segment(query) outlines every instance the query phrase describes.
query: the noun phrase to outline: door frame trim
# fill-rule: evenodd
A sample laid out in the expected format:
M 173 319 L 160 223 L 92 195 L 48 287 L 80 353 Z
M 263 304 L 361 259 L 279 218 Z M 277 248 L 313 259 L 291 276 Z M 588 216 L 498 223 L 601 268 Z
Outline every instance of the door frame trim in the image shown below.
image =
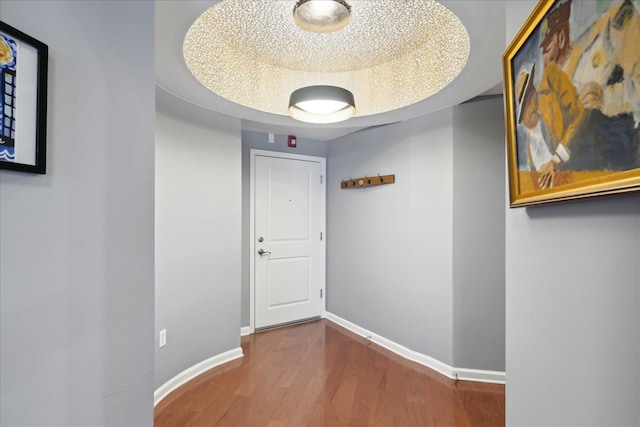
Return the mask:
M 255 333 L 255 224 L 255 170 L 256 156 L 316 162 L 320 163 L 321 173 L 323 177 L 320 189 L 320 226 L 323 237 L 321 241 L 320 256 L 320 267 L 321 275 L 320 282 L 323 295 L 321 313 L 322 318 L 326 310 L 326 241 L 327 237 L 326 228 L 326 185 L 327 181 L 326 172 L 326 157 L 321 157 L 255 149 L 250 149 L 250 212 L 249 216 L 250 228 L 249 262 L 250 312 L 250 318 L 249 333 Z

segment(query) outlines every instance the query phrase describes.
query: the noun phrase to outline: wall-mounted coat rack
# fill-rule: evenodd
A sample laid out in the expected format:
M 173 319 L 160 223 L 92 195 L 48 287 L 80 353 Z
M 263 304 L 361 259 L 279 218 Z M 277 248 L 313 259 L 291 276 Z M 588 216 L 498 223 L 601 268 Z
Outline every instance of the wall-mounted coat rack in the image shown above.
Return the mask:
M 359 178 L 344 180 L 341 181 L 341 189 L 354 188 L 365 187 L 370 186 L 387 184 L 391 184 L 395 182 L 395 175 L 385 175 L 381 176 L 379 175 L 368 177 L 370 176 L 366 176 Z

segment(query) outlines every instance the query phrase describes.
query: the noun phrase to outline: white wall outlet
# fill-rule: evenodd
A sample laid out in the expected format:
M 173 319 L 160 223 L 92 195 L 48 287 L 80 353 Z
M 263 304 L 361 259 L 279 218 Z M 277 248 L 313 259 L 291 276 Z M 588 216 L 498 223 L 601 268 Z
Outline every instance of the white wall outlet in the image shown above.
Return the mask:
M 165 347 L 167 339 L 166 338 L 166 329 L 164 329 L 159 332 L 159 348 Z
M 274 133 L 269 133 L 268 136 L 268 142 L 272 144 L 275 142 Z

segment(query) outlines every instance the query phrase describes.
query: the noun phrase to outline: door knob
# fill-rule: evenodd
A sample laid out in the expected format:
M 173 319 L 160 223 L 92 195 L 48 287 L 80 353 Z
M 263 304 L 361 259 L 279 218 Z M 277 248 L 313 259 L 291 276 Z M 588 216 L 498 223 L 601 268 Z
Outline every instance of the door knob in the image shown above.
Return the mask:
M 263 249 L 259 249 L 258 252 L 258 253 L 260 256 L 264 256 L 266 254 L 271 255 L 271 252 L 269 251 L 264 251 Z

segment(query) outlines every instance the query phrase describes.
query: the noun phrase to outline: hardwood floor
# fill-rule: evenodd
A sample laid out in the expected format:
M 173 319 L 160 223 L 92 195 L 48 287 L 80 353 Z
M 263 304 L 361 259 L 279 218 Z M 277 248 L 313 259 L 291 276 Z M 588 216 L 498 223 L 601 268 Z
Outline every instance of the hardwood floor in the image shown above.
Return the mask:
M 165 398 L 155 409 L 155 426 L 265 426 L 269 427 L 300 426 L 482 426 L 493 427 L 504 426 L 504 386 L 451 380 L 423 366 L 406 360 L 326 320 L 321 320 L 259 333 L 241 338 L 245 357 L 213 369 L 184 385 Z

